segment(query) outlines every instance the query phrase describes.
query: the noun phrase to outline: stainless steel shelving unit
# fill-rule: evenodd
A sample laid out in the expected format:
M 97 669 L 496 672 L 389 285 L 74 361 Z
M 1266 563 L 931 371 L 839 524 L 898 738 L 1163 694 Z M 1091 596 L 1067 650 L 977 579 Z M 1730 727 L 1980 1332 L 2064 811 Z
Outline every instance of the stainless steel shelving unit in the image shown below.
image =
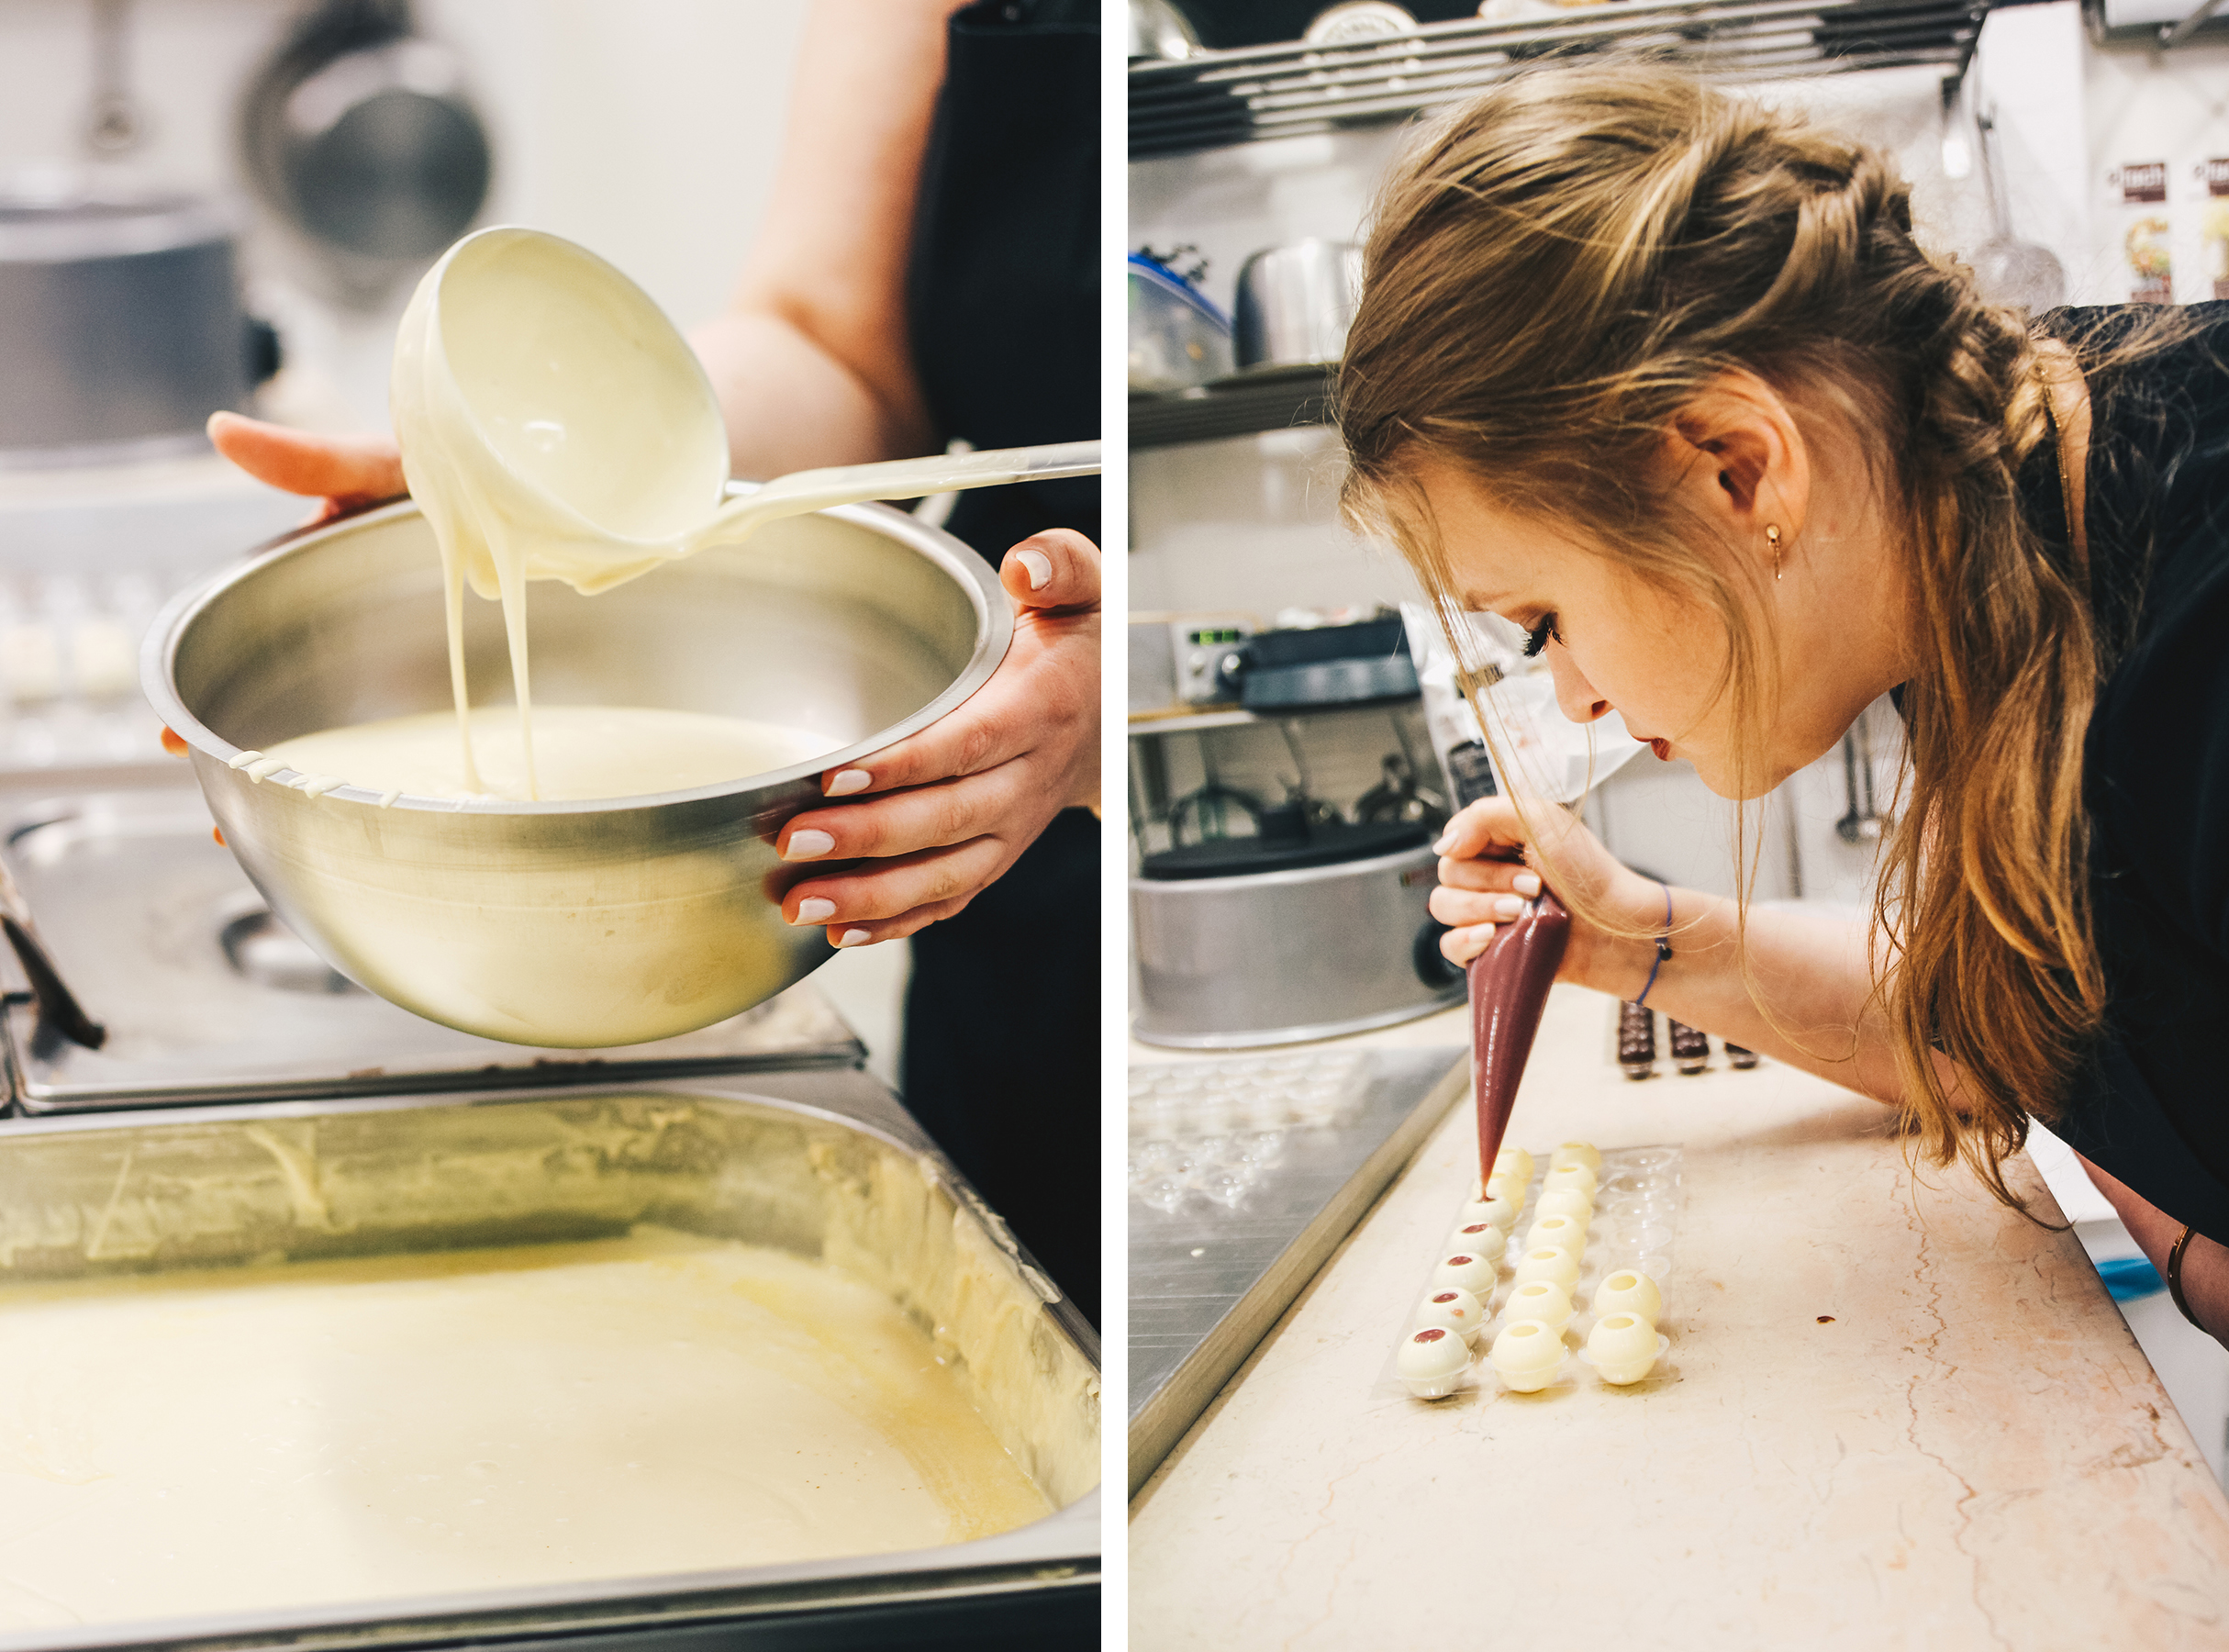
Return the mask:
M 1940 64 L 1950 85 L 1961 81 L 1970 62 L 1982 18 L 1998 0 L 1610 0 L 1605 4 L 1511 21 L 1470 20 L 1421 26 L 1410 33 L 1351 45 L 1312 46 L 1298 43 L 1207 52 L 1181 61 L 1141 61 L 1129 70 L 1129 153 L 1135 160 L 1394 121 L 1466 97 L 1531 61 L 1606 49 L 1660 53 L 1730 79 L 1786 78 L 1923 64 Z

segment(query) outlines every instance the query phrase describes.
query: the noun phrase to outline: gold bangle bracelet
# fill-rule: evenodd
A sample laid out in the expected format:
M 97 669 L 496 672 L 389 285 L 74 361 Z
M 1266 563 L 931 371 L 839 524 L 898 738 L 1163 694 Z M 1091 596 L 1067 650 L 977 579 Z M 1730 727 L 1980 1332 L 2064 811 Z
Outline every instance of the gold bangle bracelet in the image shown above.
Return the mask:
M 2184 1294 L 2180 1276 L 2184 1254 L 2194 1232 L 2192 1225 L 2187 1224 L 2170 1250 L 2167 1270 L 2167 1282 L 2173 1303 L 2188 1322 L 2201 1331 L 2205 1329 L 2195 1317 Z

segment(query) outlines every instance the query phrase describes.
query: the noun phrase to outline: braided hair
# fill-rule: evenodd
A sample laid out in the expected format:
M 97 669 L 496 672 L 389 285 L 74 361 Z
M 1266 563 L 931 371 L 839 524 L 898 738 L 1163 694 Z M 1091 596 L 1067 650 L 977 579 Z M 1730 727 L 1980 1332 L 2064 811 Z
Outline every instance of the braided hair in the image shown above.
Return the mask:
M 2018 1207 L 2001 1164 L 2024 1143 L 2029 1113 L 2051 1118 L 2103 1017 L 2106 992 L 2089 908 L 2082 747 L 2099 683 L 2096 635 L 2083 571 L 2045 544 L 2023 517 L 2015 473 L 2047 429 L 2024 320 L 1979 298 L 1968 272 L 1914 240 L 1909 188 L 1877 151 L 1661 66 L 1599 64 L 1521 73 L 1453 114 L 1398 169 L 1382 194 L 1366 251 L 1365 284 L 1339 376 L 1336 408 L 1351 462 L 1343 501 L 1350 520 L 1402 546 L 1463 659 L 1469 633 L 1413 473 L 1423 461 L 1451 464 L 1482 479 L 1508 508 L 1579 523 L 1636 577 L 1714 612 L 1727 630 L 1721 681 L 1755 781 L 1764 720 L 1779 686 L 1734 566 L 1697 552 L 1694 528 L 1669 514 L 1654 457 L 1683 408 L 1723 373 L 1750 373 L 1861 434 L 1873 487 L 1915 594 L 1917 670 L 1902 694 L 1910 738 L 1874 912 L 1875 995 L 1893 1032 L 1907 1122 L 1934 1163 L 1963 1157 L 2000 1198 Z M 1736 861 L 1744 898 L 1754 868 L 1746 847 Z

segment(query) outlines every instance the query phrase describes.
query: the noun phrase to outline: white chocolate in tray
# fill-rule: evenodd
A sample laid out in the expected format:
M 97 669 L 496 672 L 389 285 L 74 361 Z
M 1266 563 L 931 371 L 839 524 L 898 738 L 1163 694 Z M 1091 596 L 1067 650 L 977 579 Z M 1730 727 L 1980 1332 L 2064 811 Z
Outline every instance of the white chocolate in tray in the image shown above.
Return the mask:
M 1542 1162 L 1521 1147 L 1503 1147 L 1484 1189 L 1473 1189 L 1402 1321 L 1401 1339 L 1380 1386 L 1434 1402 L 1475 1389 L 1487 1400 L 1517 1393 L 1544 1399 L 1677 1378 L 1665 1360 L 1670 1346 L 1666 1297 L 1677 1211 L 1681 1154 L 1676 1145 L 1600 1151 L 1586 1143 L 1565 1143 Z

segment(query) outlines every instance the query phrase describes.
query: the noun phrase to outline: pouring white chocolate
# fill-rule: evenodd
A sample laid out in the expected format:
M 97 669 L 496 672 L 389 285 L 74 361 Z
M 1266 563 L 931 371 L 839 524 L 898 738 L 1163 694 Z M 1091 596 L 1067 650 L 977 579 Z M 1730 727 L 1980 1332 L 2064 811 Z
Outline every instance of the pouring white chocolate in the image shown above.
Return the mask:
M 474 771 L 466 773 L 455 715 L 442 711 L 328 730 L 280 742 L 260 755 L 264 762 L 316 776 L 343 776 L 346 783 L 385 793 L 439 798 L 492 798 L 516 801 L 617 798 L 692 789 L 785 768 L 837 749 L 841 742 L 814 732 L 713 715 L 643 708 L 542 707 L 535 731 L 535 759 L 530 771 L 519 721 L 512 710 L 483 708 L 469 716 Z

